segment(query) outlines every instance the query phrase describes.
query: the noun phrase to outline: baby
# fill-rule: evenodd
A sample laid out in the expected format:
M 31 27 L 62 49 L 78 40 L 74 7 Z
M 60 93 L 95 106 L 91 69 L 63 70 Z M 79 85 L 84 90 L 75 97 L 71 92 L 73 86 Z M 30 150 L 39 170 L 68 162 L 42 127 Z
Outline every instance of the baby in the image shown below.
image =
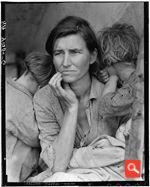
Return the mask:
M 125 125 L 130 118 L 131 117 L 130 108 L 134 100 L 135 93 L 134 84 L 138 81 L 135 73 L 137 57 L 138 57 L 140 39 L 135 30 L 133 26 L 125 24 L 121 24 L 117 23 L 101 31 L 98 39 L 102 50 L 103 63 L 104 69 L 100 71 L 99 77 L 106 83 L 104 89 L 102 96 L 102 99 L 100 103 L 99 109 L 102 115 L 111 116 L 115 115 L 123 116 L 123 120 L 119 123 L 122 124 L 116 133 L 116 137 L 124 141 L 123 136 L 117 132 L 124 131 Z M 129 125 L 129 121 L 127 124 Z

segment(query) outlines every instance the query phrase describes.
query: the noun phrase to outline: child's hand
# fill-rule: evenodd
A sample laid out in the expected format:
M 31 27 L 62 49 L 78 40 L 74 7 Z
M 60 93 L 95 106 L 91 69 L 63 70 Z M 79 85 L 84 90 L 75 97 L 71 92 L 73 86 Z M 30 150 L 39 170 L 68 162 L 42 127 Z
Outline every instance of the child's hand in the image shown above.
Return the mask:
M 100 70 L 99 74 L 100 80 L 104 83 L 108 82 L 109 80 L 109 74 L 106 70 L 102 69 L 104 70 Z

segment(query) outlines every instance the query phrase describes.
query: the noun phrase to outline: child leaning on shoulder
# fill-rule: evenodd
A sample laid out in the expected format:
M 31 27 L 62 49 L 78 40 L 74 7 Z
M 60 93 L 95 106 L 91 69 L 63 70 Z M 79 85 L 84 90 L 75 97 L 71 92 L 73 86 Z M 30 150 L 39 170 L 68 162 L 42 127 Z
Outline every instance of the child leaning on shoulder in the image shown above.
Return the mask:
M 109 27 L 105 28 L 98 33 L 98 39 L 100 46 L 102 50 L 102 60 L 103 58 L 102 66 L 105 68 L 99 71 L 99 76 L 102 81 L 106 83 L 104 89 L 100 103 L 99 107 L 99 111 L 101 115 L 106 116 L 111 115 L 109 116 L 117 115 L 122 116 L 122 120 L 120 121 L 120 125 L 126 123 L 131 117 L 131 106 L 134 100 L 135 93 L 134 84 L 138 79 L 135 74 L 136 64 L 137 59 L 139 50 L 140 39 L 133 26 L 125 23 L 121 24 L 122 23 L 116 23 Z M 121 136 L 116 133 L 116 135 L 118 138 Z

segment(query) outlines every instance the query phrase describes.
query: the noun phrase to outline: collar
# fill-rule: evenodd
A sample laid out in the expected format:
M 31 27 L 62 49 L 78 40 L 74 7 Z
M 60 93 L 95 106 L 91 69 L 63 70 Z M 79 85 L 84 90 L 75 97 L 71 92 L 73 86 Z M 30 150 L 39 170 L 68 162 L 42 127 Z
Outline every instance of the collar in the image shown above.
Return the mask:
M 104 84 L 99 81 L 94 77 L 92 75 L 92 80 L 90 93 L 89 100 L 94 99 L 98 99 L 101 95 L 104 88 Z

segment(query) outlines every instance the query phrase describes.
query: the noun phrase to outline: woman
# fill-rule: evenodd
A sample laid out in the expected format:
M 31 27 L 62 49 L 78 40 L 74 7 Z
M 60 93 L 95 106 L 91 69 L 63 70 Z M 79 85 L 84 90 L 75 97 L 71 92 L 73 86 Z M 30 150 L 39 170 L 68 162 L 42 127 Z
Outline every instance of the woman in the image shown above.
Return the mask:
M 24 73 L 17 79 L 11 79 L 6 82 L 6 159 L 7 159 L 6 163 L 7 167 L 6 172 L 8 176 L 8 182 L 20 182 L 26 180 L 29 175 L 36 169 L 38 165 L 40 146 L 38 138 L 39 133 L 38 130 L 37 123 L 35 119 L 34 111 L 33 106 L 33 96 L 39 87 L 42 87 L 47 84 L 53 71 L 52 61 L 50 56 L 37 52 L 33 52 L 28 55 L 25 60 L 25 65 L 26 69 Z
M 83 150 L 86 146 L 90 145 L 97 137 L 102 136 L 101 145 L 96 142 L 93 144 L 95 148 L 99 146 L 111 146 L 117 129 L 119 125 L 118 121 L 119 117 L 104 117 L 98 114 L 98 106 L 104 87 L 105 86 L 93 76 L 94 70 L 98 67 L 96 60 L 101 57 L 99 48 L 96 37 L 88 22 L 81 18 L 72 16 L 68 16 L 59 22 L 51 32 L 46 43 L 46 49 L 48 53 L 52 55 L 55 68 L 57 73 L 52 77 L 48 85 L 37 92 L 34 98 L 34 106 L 40 132 L 40 136 L 39 136 L 42 149 L 41 156 L 49 168 L 50 172 L 52 172 L 53 176 L 46 180 L 50 182 L 54 181 L 83 180 L 105 180 L 100 177 L 96 178 L 97 174 L 94 174 L 95 178 L 91 175 L 92 178 L 89 177 L 80 179 L 77 177 L 69 179 L 64 172 L 76 172 L 76 170 L 68 170 L 68 167 L 82 167 L 82 163 L 80 166 L 76 166 L 72 156 L 76 155 L 74 148 L 78 148 Z M 122 149 L 115 152 L 113 148 L 111 155 L 115 155 L 116 159 L 109 162 L 119 162 L 123 160 L 124 154 L 124 150 Z M 97 167 L 97 165 L 88 166 L 84 165 L 88 168 L 93 167 Z M 104 154 L 103 156 L 104 162 L 106 161 Z M 101 163 L 101 159 L 97 162 Z M 103 167 L 108 165 L 106 163 Z M 120 176 L 119 179 L 124 178 Z M 111 136 L 112 138 L 108 137 L 106 136 Z

